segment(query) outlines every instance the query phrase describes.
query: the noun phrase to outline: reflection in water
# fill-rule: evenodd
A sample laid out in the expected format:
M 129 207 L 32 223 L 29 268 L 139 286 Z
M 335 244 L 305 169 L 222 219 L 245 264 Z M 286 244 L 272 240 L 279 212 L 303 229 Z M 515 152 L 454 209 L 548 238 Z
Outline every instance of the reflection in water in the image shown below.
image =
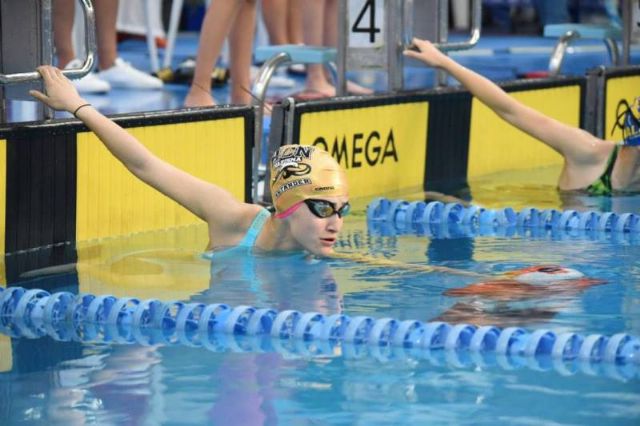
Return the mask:
M 193 298 L 202 303 L 224 303 L 232 305 L 248 304 L 258 307 L 270 307 L 278 310 L 295 309 L 302 311 L 316 311 L 326 314 L 341 312 L 342 308 L 338 286 L 328 262 L 314 258 L 302 253 L 290 253 L 278 255 L 268 254 L 254 254 L 239 250 L 212 254 L 210 279 L 209 289 Z
M 70 425 L 99 424 L 141 424 L 153 414 L 152 402 L 153 392 L 157 391 L 153 386 L 155 366 L 160 361 L 155 348 L 136 346 L 96 346 L 86 343 L 81 353 L 64 355 L 65 360 L 35 369 L 30 366 L 15 365 L 11 372 L 0 375 L 0 387 L 4 394 L 0 401 L 0 414 L 7 422 L 2 424 L 12 424 L 24 421 Z M 59 353 L 74 348 L 73 344 L 40 339 L 37 351 L 53 351 Z M 29 357 L 24 353 L 16 357 L 16 361 Z

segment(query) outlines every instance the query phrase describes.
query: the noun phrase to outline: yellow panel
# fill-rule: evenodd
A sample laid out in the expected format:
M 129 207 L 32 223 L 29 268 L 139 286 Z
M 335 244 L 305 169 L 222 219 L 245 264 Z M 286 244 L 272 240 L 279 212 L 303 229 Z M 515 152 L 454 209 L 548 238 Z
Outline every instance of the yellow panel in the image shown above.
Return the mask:
M 77 237 L 78 241 L 197 223 L 199 219 L 179 205 L 135 178 L 122 164 L 113 157 L 92 132 L 78 134 L 77 211 Z M 240 200 L 244 199 L 245 185 L 244 118 L 232 118 L 228 119 L 150 126 L 126 129 L 159 157 L 196 176 L 224 187 Z
M 472 178 L 506 170 L 523 170 L 546 166 L 562 164 L 562 156 L 551 149 L 541 142 L 519 130 L 504 121 L 475 97 L 472 102 L 472 106 L 468 168 L 468 177 Z M 527 105 L 549 116 L 574 127 L 580 127 L 580 86 L 573 85 L 564 87 L 520 91 L 510 94 L 515 98 Z
M 426 145 L 428 106 L 427 101 L 403 104 L 369 107 L 332 111 L 304 113 L 301 120 L 300 145 L 316 145 L 328 150 L 346 170 L 349 181 L 350 195 L 354 197 L 369 196 L 384 193 L 388 194 L 403 189 L 421 187 L 423 183 L 426 157 Z
M 12 352 L 11 341 L 9 337 L 4 335 L 0 334 L 0 373 L 10 371 L 12 368 Z
M 616 121 L 618 103 L 624 99 L 631 105 L 636 96 L 640 96 L 640 76 L 629 76 L 627 77 L 617 77 L 608 79 L 606 85 L 605 114 L 605 120 L 604 135 L 605 139 L 609 139 L 615 141 L 622 141 L 622 130 L 617 127 L 612 136 L 611 132 Z

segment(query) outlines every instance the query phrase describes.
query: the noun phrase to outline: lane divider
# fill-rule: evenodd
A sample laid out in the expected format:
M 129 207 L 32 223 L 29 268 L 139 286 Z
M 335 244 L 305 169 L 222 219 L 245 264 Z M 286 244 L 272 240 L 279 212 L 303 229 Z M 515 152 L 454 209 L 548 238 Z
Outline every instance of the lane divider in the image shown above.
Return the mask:
M 437 201 L 427 202 L 419 201 L 391 200 L 384 198 L 376 198 L 367 207 L 367 219 L 370 226 L 380 230 L 379 224 L 390 225 L 398 232 L 409 231 L 414 225 L 442 225 L 445 230 L 455 228 L 453 234 L 478 235 L 513 235 L 517 231 L 521 234 L 527 230 L 532 234 L 549 231 L 566 233 L 571 236 L 588 235 L 592 236 L 605 233 L 615 233 L 640 238 L 640 215 L 632 213 L 619 214 L 611 212 L 606 212 L 566 210 L 562 211 L 553 209 L 540 210 L 535 208 L 526 208 L 518 212 L 509 207 L 500 209 L 488 209 L 473 205 L 467 206 L 457 203 L 444 203 Z
M 100 341 L 123 343 L 139 342 L 143 344 L 174 343 L 197 346 L 214 344 L 224 336 L 270 337 L 273 341 L 282 340 L 294 342 L 298 345 L 326 346 L 329 351 L 332 346 L 345 344 L 366 347 L 375 352 L 400 349 L 414 353 L 461 352 L 477 360 L 493 357 L 511 357 L 527 359 L 529 363 L 577 361 L 593 365 L 611 365 L 637 369 L 640 365 L 640 339 L 625 333 L 619 333 L 610 337 L 597 334 L 585 336 L 572 332 L 558 333 L 546 329 L 530 331 L 517 327 L 500 328 L 493 326 L 477 326 L 469 324 L 450 324 L 443 322 L 425 322 L 387 318 L 376 319 L 368 316 L 350 316 L 343 314 L 326 315 L 316 312 L 303 313 L 295 310 L 278 311 L 266 308 L 260 309 L 245 305 L 233 307 L 223 304 L 182 303 L 177 301 L 163 302 L 156 299 L 143 300 L 127 297 L 117 298 L 110 295 L 72 294 L 65 291 L 51 294 L 44 290 L 10 287 L 0 291 L 0 333 L 15 337 L 37 338 L 47 334 L 57 340 Z

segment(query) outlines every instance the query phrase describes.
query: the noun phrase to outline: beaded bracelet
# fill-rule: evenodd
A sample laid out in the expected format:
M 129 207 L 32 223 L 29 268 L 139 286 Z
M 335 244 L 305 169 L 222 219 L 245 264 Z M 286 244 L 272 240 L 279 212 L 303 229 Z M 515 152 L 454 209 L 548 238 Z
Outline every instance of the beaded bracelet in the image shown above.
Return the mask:
M 91 106 L 91 104 L 90 103 L 86 103 L 77 107 L 73 113 L 73 116 L 77 118 L 78 118 L 77 115 L 78 111 L 84 107 Z

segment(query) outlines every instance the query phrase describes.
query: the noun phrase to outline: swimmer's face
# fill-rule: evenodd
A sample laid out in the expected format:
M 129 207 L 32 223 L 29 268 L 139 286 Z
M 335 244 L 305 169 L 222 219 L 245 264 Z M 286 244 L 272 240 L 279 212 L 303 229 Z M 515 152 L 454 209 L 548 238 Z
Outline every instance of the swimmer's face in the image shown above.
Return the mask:
M 341 214 L 334 213 L 328 217 L 322 218 L 312 211 L 312 207 L 303 202 L 301 206 L 286 219 L 289 223 L 291 232 L 296 241 L 306 250 L 315 255 L 324 256 L 331 254 L 344 221 L 343 213 L 345 212 L 344 206 L 348 203 L 348 197 L 344 196 L 340 197 L 323 197 L 323 199 L 333 204 L 335 210 L 339 211 Z

